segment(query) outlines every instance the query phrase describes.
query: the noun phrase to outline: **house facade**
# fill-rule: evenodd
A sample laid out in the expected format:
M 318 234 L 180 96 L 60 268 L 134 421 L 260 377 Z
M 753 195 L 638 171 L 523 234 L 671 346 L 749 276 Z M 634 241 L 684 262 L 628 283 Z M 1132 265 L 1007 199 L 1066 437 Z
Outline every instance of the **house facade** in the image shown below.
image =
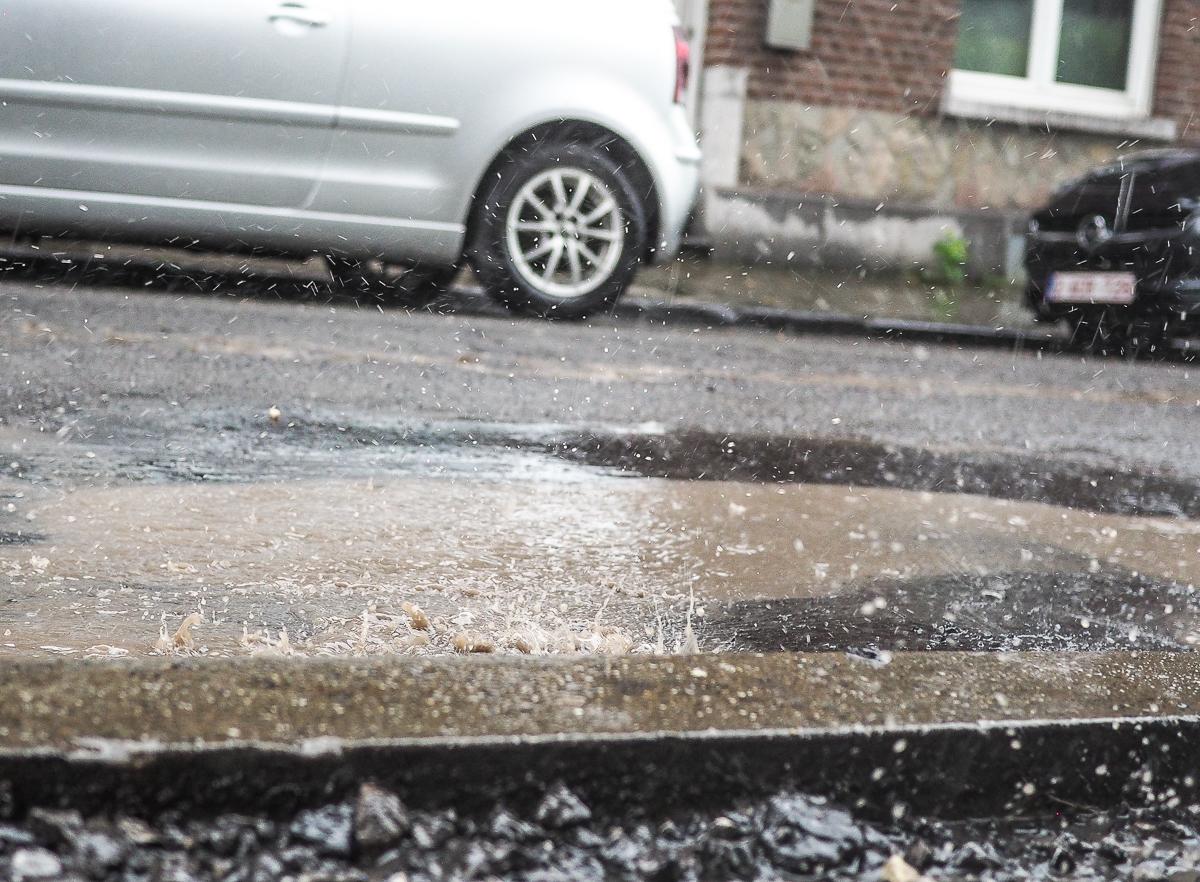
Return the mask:
M 705 150 L 703 213 L 707 234 L 716 250 L 740 257 L 870 269 L 903 267 L 925 259 L 933 242 L 950 231 L 970 239 L 974 270 L 1016 273 L 1024 215 L 1058 183 L 1126 151 L 1200 143 L 1200 0 L 678 0 L 699 57 L 694 112 Z

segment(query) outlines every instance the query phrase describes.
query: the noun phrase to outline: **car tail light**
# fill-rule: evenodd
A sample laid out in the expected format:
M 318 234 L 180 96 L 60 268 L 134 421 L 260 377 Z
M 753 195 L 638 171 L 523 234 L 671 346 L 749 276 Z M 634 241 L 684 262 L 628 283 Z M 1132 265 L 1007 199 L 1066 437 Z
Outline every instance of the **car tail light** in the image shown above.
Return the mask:
M 679 27 L 674 28 L 676 56 L 676 77 L 674 101 L 678 103 L 683 103 L 685 99 L 691 74 L 691 48 L 684 30 Z

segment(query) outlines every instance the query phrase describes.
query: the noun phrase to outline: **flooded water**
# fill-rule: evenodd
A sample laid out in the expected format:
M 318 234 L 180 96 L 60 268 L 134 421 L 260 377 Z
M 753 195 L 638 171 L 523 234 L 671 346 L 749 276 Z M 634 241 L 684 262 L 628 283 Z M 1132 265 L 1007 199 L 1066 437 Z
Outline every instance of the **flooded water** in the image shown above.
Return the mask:
M 1123 517 L 982 497 L 841 486 L 635 479 L 531 454 L 516 456 L 509 475 L 470 479 L 399 474 L 256 482 L 84 482 L 66 487 L 0 481 L 0 575 L 10 586 L 0 612 L 0 652 L 112 657 L 166 651 L 237 653 L 658 652 L 761 647 L 730 623 L 730 610 L 741 610 L 750 623 L 766 603 L 844 598 L 859 624 L 889 604 L 881 585 L 903 585 L 910 606 L 916 596 L 935 620 L 973 591 L 993 598 L 996 584 L 1066 574 L 1101 576 L 1129 586 L 1167 584 L 1188 598 L 1200 576 L 1200 522 Z M 1191 614 L 1182 602 L 1153 605 L 1142 591 L 1139 617 L 1165 616 L 1190 634 Z M 173 641 L 177 628 L 194 612 L 201 620 Z M 1121 589 L 1108 586 L 1113 602 L 1121 602 Z

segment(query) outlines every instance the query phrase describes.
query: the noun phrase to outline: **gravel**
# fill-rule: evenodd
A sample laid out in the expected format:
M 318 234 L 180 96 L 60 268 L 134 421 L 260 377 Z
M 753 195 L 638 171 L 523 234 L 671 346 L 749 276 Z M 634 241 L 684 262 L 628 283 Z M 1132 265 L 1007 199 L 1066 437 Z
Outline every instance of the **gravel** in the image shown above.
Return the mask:
M 408 810 L 398 795 L 367 781 L 354 799 L 306 809 L 289 818 L 229 814 L 206 818 L 81 817 L 77 813 L 36 810 L 18 820 L 0 825 L 0 877 L 20 882 L 45 879 L 92 880 L 99 882 L 284 882 L 422 882 L 447 879 L 590 880 L 881 880 L 885 864 L 907 867 L 931 880 L 1019 880 L 1125 878 L 1152 882 L 1192 882 L 1200 877 L 1200 831 L 1182 817 L 1074 813 L 1049 818 L 945 822 L 919 819 L 883 823 L 813 796 L 785 793 L 727 806 L 703 806 L 665 817 L 598 813 L 562 783 L 553 784 L 530 806 L 479 805 L 470 809 Z

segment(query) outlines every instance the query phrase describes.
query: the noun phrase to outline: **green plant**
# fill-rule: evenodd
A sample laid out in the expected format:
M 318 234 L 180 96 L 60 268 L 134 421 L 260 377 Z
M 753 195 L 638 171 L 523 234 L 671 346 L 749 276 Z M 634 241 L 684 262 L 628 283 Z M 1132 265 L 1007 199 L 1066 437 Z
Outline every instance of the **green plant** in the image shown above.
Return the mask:
M 933 284 L 954 288 L 961 286 L 966 280 L 967 276 L 966 266 L 969 258 L 969 242 L 959 234 L 947 232 L 933 245 L 931 265 L 926 269 L 930 277 L 926 280 Z
M 957 233 L 947 232 L 932 246 L 930 258 L 919 272 L 921 282 L 928 288 L 931 308 L 935 317 L 941 320 L 954 320 L 960 311 L 960 299 L 967 282 L 966 266 L 969 258 L 969 242 Z

